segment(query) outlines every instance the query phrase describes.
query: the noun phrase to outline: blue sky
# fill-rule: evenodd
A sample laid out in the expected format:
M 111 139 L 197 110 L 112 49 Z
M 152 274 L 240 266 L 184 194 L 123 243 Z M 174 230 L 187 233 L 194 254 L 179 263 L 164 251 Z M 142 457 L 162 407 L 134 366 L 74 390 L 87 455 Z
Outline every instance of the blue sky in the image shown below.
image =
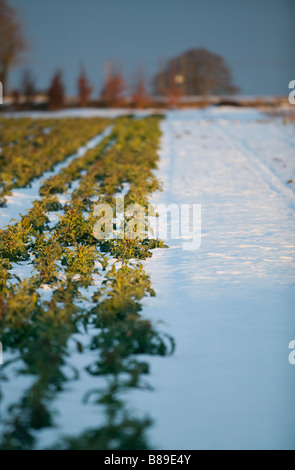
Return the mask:
M 39 88 L 47 88 L 53 72 L 56 68 L 62 68 L 68 93 L 75 94 L 79 64 L 83 61 L 97 96 L 103 83 L 104 65 L 106 61 L 113 61 L 120 65 L 127 82 L 132 83 L 134 72 L 138 67 L 142 66 L 150 79 L 157 69 L 159 63 L 194 47 L 203 47 L 224 57 L 231 69 L 236 83 L 244 94 L 288 94 L 288 82 L 295 78 L 295 56 L 294 52 L 295 36 L 294 20 L 295 16 L 295 0 L 10 0 L 10 3 L 19 9 L 31 47 L 26 57 L 26 63 L 19 66 L 12 71 L 9 82 L 11 87 L 17 87 L 20 82 L 20 75 L 24 66 L 29 66 L 35 74 Z

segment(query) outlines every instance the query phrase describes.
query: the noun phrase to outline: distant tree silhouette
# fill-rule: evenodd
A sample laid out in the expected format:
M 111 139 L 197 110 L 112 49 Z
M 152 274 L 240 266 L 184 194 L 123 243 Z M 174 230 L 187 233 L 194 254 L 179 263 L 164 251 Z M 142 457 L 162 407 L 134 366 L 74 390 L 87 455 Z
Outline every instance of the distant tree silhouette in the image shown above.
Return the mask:
M 119 72 L 114 73 L 114 74 L 107 78 L 101 93 L 101 99 L 106 106 L 117 106 L 122 104 L 126 87 L 124 80 L 122 76 Z
M 167 89 L 165 94 L 167 97 L 167 104 L 169 107 L 173 107 L 177 105 L 182 95 L 182 92 L 180 88 L 175 81 L 171 78 L 170 84 L 169 85 Z
M 49 108 L 52 109 L 60 109 L 64 106 L 65 100 L 65 89 L 63 84 L 62 73 L 59 69 L 58 71 L 56 71 L 52 79 L 48 93 Z
M 173 66 L 169 69 L 169 74 L 167 82 L 166 89 L 164 89 L 164 94 L 166 95 L 167 99 L 167 104 L 169 107 L 173 107 L 177 105 L 182 95 L 181 83 L 179 83 L 179 76 Z
M 84 67 L 81 67 L 80 74 L 78 78 L 77 84 L 78 90 L 79 103 L 81 107 L 85 107 L 87 104 L 92 93 L 93 89 L 89 81 L 85 71 Z
M 20 94 L 18 89 L 13 89 L 11 92 L 12 101 L 14 110 L 18 110 L 20 106 Z
M 8 74 L 11 67 L 19 62 L 23 53 L 27 48 L 27 44 L 24 37 L 22 25 L 18 17 L 16 9 L 9 5 L 6 0 L 0 0 L 0 80 L 3 85 L 4 90 L 7 85 Z
M 203 48 L 193 49 L 170 60 L 154 78 L 153 82 L 155 93 L 159 95 L 167 94 L 167 90 L 171 87 L 172 82 L 178 83 L 179 89 L 183 95 L 188 95 L 230 94 L 237 92 L 238 88 L 233 83 L 231 73 L 225 61 L 221 56 L 214 54 Z
M 32 74 L 31 70 L 27 68 L 23 72 L 21 80 L 21 92 L 25 99 L 25 103 L 30 106 L 33 104 L 34 96 L 36 92 L 35 78 Z
M 150 104 L 151 100 L 151 99 L 147 91 L 144 78 L 142 73 L 138 73 L 136 78 L 134 90 L 134 92 L 132 96 L 132 100 L 134 105 L 136 109 L 142 109 L 146 107 Z

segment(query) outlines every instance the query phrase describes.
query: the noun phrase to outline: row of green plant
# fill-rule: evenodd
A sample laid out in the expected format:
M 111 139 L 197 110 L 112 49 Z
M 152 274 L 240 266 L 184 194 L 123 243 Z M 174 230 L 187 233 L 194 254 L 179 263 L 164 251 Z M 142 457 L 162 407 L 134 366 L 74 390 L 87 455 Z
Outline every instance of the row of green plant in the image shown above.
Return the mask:
M 96 239 L 93 233 L 95 218 L 93 214 L 96 201 L 113 203 L 115 195 L 122 189 L 124 183 L 130 183 L 126 203 L 137 202 L 147 207 L 150 194 L 160 186 L 153 172 L 157 164 L 157 152 L 160 136 L 158 117 L 141 119 L 121 118 L 116 121 L 111 135 L 97 147 L 74 161 L 56 177 L 47 180 L 41 189 L 42 197 L 20 221 L 0 232 L 0 332 L 2 343 L 19 357 L 21 372 L 34 377 L 33 384 L 11 408 L 1 443 L 1 449 L 30 449 L 36 446 L 39 430 L 54 425 L 52 402 L 74 376 L 77 380 L 79 371 L 69 362 L 69 344 L 77 332 L 95 331 L 86 348 L 98 357 L 86 369 L 89 375 L 105 377 L 105 387 L 90 391 L 84 399 L 104 408 L 105 420 L 94 429 L 83 432 L 80 436 L 63 439 L 57 447 L 71 449 L 140 449 L 149 448 L 146 432 L 152 421 L 149 417 L 134 415 L 122 397 L 122 391 L 136 387 L 146 387 L 143 377 L 149 372 L 149 365 L 142 355 L 165 355 L 173 352 L 174 341 L 141 315 L 141 299 L 147 295 L 155 296 L 149 279 L 140 260 L 150 256 L 152 247 L 163 246 L 159 240 L 128 239 L 101 241 Z M 31 262 L 34 270 L 30 278 L 21 281 L 13 273 L 14 263 Z M 79 178 L 79 185 L 63 207 L 57 195 L 68 190 L 72 181 Z M 49 216 L 51 211 L 61 211 L 59 222 L 54 227 L 49 227 Z M 50 300 L 44 301 L 40 291 L 45 283 L 53 288 Z M 94 276 L 101 278 L 101 286 L 90 296 L 88 288 L 93 287 Z M 75 374 L 70 377 L 64 372 L 67 364 Z M 76 341 L 77 351 L 83 353 L 85 347 Z M 5 366 L 1 374 L 5 379 Z
M 65 160 L 67 156 L 74 154 L 77 149 L 86 144 L 89 140 L 102 132 L 111 121 L 107 119 L 95 118 L 84 119 L 80 118 L 50 119 L 42 119 L 36 120 L 28 118 L 12 119 L 2 119 L 0 121 L 0 205 L 5 205 L 5 195 L 9 195 L 12 189 L 26 186 L 35 178 L 39 177 L 46 171 L 52 169 L 56 164 Z
M 131 188 L 125 198 L 125 206 L 136 202 L 147 208 L 149 195 L 160 187 L 159 183 L 153 173 L 157 160 L 157 144 L 160 134 L 157 124 L 160 119 L 151 117 L 144 120 L 119 119 L 110 135 L 104 139 L 96 148 L 88 151 L 85 155 L 74 160 L 57 175 L 46 180 L 41 188 L 40 193 L 43 197 L 40 201 L 35 201 L 33 207 L 19 222 L 0 231 L 0 256 L 14 262 L 25 261 L 28 257 L 29 240 L 37 246 L 36 237 L 48 228 L 48 212 L 60 210 L 62 207 L 56 195 L 67 190 L 75 179 L 87 168 L 86 174 L 81 178 L 78 189 L 73 192 L 71 203 L 64 206 L 64 213 L 57 227 L 55 238 L 60 239 L 64 235 L 64 243 L 71 244 L 77 239 L 89 243 L 99 243 L 93 237 L 92 230 L 95 222 L 93 214 L 96 202 L 115 204 L 114 196 L 122 189 L 123 183 L 128 182 Z M 157 241 L 124 239 L 99 242 L 102 251 L 116 252 L 119 259 L 121 250 L 123 258 L 139 258 L 143 259 L 150 255 L 148 249 L 157 246 Z M 115 144 L 111 147 L 109 142 L 115 139 Z M 85 219 L 85 211 L 87 211 L 87 223 Z M 97 198 L 95 203 L 92 198 Z

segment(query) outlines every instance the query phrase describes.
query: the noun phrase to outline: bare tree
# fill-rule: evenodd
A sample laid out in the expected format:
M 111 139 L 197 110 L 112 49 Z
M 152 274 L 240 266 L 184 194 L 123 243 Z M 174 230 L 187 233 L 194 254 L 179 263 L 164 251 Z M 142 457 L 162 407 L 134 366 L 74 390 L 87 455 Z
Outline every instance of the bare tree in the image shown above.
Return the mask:
M 177 71 L 175 68 L 174 63 L 170 69 L 169 67 L 169 74 L 167 83 L 167 87 L 165 91 L 165 94 L 167 98 L 167 106 L 172 108 L 176 106 L 177 106 L 182 95 L 182 90 L 180 85 L 179 80 L 180 75 L 177 75 Z
M 117 106 L 122 104 L 124 98 L 124 94 L 126 87 L 124 80 L 120 72 L 118 71 L 108 77 L 107 78 L 101 93 L 101 98 L 105 105 L 110 106 Z
M 171 77 L 169 84 L 166 90 L 167 102 L 167 106 L 172 108 L 176 106 L 177 106 L 182 95 L 182 92 L 176 80 L 175 81 L 175 77 Z
M 188 96 L 193 95 L 197 95 L 220 94 L 224 93 L 228 94 L 237 92 L 238 88 L 233 83 L 231 73 L 229 68 L 224 60 L 221 56 L 214 54 L 203 48 L 198 49 L 193 49 L 181 55 L 170 60 L 164 68 L 158 73 L 154 79 L 154 84 L 155 92 L 160 95 L 163 94 L 163 89 L 166 90 L 170 87 L 171 79 L 180 84 L 179 88 L 183 94 Z
M 34 96 L 36 92 L 35 78 L 34 77 L 30 69 L 26 68 L 23 72 L 21 79 L 21 92 L 25 99 L 25 103 L 30 106 L 32 106 L 34 100 Z
M 80 72 L 77 83 L 78 90 L 79 102 L 81 107 L 85 107 L 87 104 L 92 93 L 93 89 L 89 81 L 84 68 L 82 65 Z
M 63 82 L 62 73 L 59 69 L 58 71 L 56 71 L 52 79 L 48 92 L 49 108 L 52 109 L 60 109 L 64 106 L 65 98 L 65 90 Z
M 12 102 L 14 111 L 15 110 L 19 110 L 20 106 L 20 94 L 18 89 L 13 89 L 11 92 Z
M 4 0 L 0 0 L 0 80 L 5 88 L 7 84 L 8 74 L 11 67 L 19 62 L 23 53 L 27 48 L 27 43 L 24 37 L 22 25 L 18 16 L 17 11 Z
M 146 108 L 150 103 L 151 99 L 147 91 L 144 77 L 144 73 L 140 69 L 136 74 L 134 88 L 134 92 L 132 96 L 132 100 L 135 107 L 135 108 L 140 109 Z

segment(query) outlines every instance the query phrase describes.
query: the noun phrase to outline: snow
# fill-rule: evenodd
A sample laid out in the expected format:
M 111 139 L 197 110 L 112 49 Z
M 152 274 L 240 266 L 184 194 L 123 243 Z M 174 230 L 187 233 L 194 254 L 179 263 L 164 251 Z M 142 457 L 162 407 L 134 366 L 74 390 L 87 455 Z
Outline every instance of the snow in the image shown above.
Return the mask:
M 176 342 L 176 352 L 172 357 L 150 359 L 152 373 L 149 381 L 154 388 L 154 393 L 133 392 L 128 396 L 134 407 L 149 412 L 156 422 L 150 433 L 150 437 L 155 446 L 164 449 L 294 449 L 294 418 L 293 395 L 295 383 L 295 368 L 288 363 L 288 344 L 295 336 L 294 300 L 295 249 L 294 244 L 294 187 L 285 183 L 294 175 L 294 158 L 295 138 L 294 128 L 266 121 L 264 116 L 253 110 L 249 114 L 244 110 L 214 108 L 202 111 L 170 111 L 162 125 L 163 132 L 160 167 L 158 173 L 164 184 L 164 191 L 153 198 L 155 204 L 185 203 L 202 205 L 202 243 L 198 252 L 182 251 L 182 240 L 170 241 L 170 250 L 160 250 L 146 263 L 157 297 L 144 300 L 143 316 L 164 322 L 164 330 L 172 335 Z M 284 168 L 276 162 L 278 157 L 285 163 Z
M 117 118 L 118 117 L 132 114 L 139 117 L 146 116 L 147 114 L 160 113 L 164 111 L 156 109 L 143 110 L 115 108 L 71 108 L 58 111 L 21 111 L 3 112 L 1 115 L 4 117 L 12 118 L 29 117 L 34 119 L 47 118 L 56 118 L 83 117 L 87 118 L 96 117 Z

